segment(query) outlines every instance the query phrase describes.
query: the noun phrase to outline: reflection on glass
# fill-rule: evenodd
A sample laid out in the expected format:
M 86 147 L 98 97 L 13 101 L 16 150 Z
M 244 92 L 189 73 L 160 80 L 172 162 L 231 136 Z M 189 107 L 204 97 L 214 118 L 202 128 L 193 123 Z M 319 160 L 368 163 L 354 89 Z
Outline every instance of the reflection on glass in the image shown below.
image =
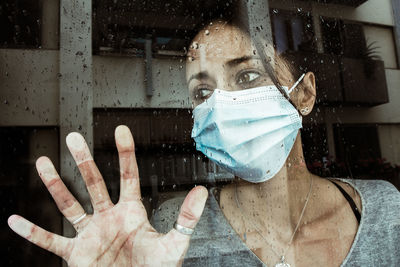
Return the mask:
M 303 1 L 294 2 L 266 1 L 264 14 L 244 1 L 156 1 L 92 0 L 93 17 L 88 20 L 83 12 L 72 12 L 79 23 L 66 30 L 61 24 L 60 36 L 68 34 L 83 40 L 79 27 L 93 26 L 93 39 L 84 44 L 93 48 L 93 57 L 62 38 L 40 26 L 40 21 L 49 17 L 49 10 L 41 12 L 37 1 L 0 3 L 0 15 L 4 24 L 1 35 L 3 48 L 39 47 L 42 32 L 60 41 L 61 51 L 2 49 L 1 78 L 5 88 L 0 91 L 1 104 L 4 111 L 1 117 L 1 198 L 8 206 L 2 212 L 3 223 L 14 212 L 60 236 L 49 234 L 15 216 L 10 217 L 9 226 L 23 237 L 61 257 L 55 256 L 19 238 L 4 223 L 2 241 L 9 243 L 5 256 L 10 267 L 29 264 L 60 266 L 62 258 L 72 265 L 127 266 L 131 265 L 240 266 L 311 266 L 398 265 L 400 259 L 392 249 L 398 242 L 399 210 L 400 166 L 398 136 L 400 132 L 396 103 L 397 65 L 392 22 L 382 17 L 378 18 L 377 7 L 393 12 L 391 5 L 369 1 L 336 1 L 332 4 Z M 60 152 L 65 145 L 65 128 L 87 134 L 86 143 L 78 133 L 68 135 L 67 145 L 77 165 Z M 254 31 L 271 39 L 262 43 L 267 59 L 249 36 Z M 61 5 L 60 22 L 69 18 L 71 7 Z M 58 54 L 66 52 L 65 47 L 71 48 L 70 62 L 60 62 Z M 40 155 L 47 155 L 55 166 L 46 158 L 40 158 L 36 164 L 44 185 L 32 167 Z M 94 99 L 77 93 L 83 84 Z M 93 117 L 93 123 L 87 130 L 82 122 Z M 45 66 L 40 72 L 49 75 L 35 76 L 38 65 Z M 57 205 L 51 204 L 50 195 L 43 192 L 46 186 Z M 66 114 L 65 110 L 80 111 L 79 115 Z M 87 186 L 75 186 L 83 178 Z M 67 63 L 76 69 L 61 68 Z M 38 97 L 39 87 L 46 93 Z M 73 192 L 68 193 L 61 181 Z M 247 24 L 255 21 L 254 29 Z

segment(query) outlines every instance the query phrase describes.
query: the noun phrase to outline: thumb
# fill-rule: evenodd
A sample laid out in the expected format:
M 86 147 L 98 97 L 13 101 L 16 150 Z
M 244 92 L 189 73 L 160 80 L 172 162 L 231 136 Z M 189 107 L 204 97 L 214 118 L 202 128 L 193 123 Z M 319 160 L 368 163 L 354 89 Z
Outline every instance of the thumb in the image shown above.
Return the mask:
M 179 215 L 177 219 L 177 223 L 182 226 L 189 228 L 194 229 L 199 220 L 204 209 L 205 204 L 208 196 L 208 190 L 203 186 L 197 186 L 190 191 L 186 197 L 182 205 L 181 206 Z M 186 235 L 181 233 L 174 229 L 173 229 L 168 233 L 180 239 L 189 240 L 191 235 Z
M 204 209 L 205 204 L 208 196 L 208 190 L 203 186 L 197 186 L 190 191 L 186 197 L 181 207 L 177 222 L 180 225 L 189 228 L 194 228 L 199 220 Z
M 190 191 L 186 197 L 181 207 L 179 215 L 177 221 L 178 224 L 185 227 L 194 229 L 200 218 L 203 212 L 204 208 L 208 195 L 207 189 L 203 186 L 197 186 Z M 182 265 L 184 257 L 189 247 L 190 235 L 183 234 L 179 232 L 175 229 L 172 229 L 165 237 L 167 238 L 169 246 L 171 246 L 171 243 L 176 245 L 175 247 L 177 252 L 178 266 Z

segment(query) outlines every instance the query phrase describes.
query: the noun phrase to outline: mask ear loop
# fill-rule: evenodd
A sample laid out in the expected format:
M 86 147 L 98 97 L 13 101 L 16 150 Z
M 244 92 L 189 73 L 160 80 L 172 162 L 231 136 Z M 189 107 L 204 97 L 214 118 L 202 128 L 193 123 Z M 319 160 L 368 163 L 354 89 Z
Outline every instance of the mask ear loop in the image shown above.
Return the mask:
M 300 83 L 303 78 L 304 78 L 305 74 L 303 73 L 301 76 L 295 83 L 288 91 L 288 95 L 290 95 L 290 93 L 294 90 L 292 89 L 296 88 L 296 86 Z
M 305 75 L 305 74 L 304 72 L 291 88 L 287 91 L 287 94 L 290 98 L 289 94 L 290 96 L 290 94 L 294 89 L 294 87 L 295 89 L 300 82 L 301 82 Z M 301 112 L 298 110 L 297 109 L 295 105 L 293 104 L 291 100 L 290 99 L 290 103 L 295 107 L 298 112 L 300 116 L 302 116 Z

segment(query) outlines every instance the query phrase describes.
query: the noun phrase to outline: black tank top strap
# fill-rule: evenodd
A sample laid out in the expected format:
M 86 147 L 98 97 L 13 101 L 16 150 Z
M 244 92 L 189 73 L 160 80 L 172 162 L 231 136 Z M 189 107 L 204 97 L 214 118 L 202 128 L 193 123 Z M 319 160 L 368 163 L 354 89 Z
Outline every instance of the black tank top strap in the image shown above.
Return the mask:
M 346 191 L 338 184 L 332 180 L 331 179 L 327 179 L 330 181 L 337 187 L 346 199 L 348 202 L 353 211 L 354 214 L 358 222 L 359 223 L 360 223 L 361 217 L 361 215 L 359 210 L 356 205 L 354 201 Z

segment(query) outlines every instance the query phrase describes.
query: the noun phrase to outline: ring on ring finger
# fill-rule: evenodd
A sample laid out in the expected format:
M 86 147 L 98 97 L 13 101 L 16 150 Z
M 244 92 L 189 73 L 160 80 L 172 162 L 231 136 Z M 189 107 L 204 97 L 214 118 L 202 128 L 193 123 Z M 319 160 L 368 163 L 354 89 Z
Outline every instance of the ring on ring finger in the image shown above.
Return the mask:
M 185 235 L 192 235 L 194 231 L 194 229 L 186 227 L 185 227 L 181 225 L 176 222 L 175 221 L 173 228 L 179 232 Z
M 73 221 L 72 222 L 71 221 L 72 225 L 74 225 L 82 221 L 87 215 L 87 213 L 85 213 L 83 214 Z

